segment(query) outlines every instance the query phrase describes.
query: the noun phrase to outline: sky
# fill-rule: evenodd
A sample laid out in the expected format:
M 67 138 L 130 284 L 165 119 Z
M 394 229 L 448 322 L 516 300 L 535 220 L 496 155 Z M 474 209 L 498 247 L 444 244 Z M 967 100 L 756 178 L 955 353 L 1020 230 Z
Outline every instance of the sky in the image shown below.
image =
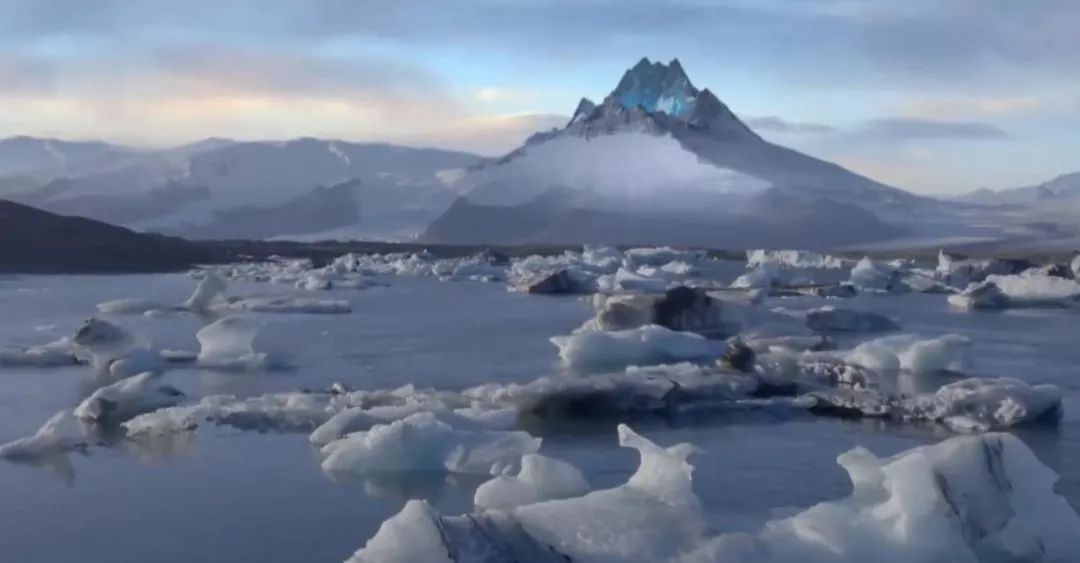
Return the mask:
M 643 57 L 666 61 L 678 57 L 695 85 L 712 91 L 766 139 L 836 162 L 886 183 L 920 193 L 944 194 L 1032 185 L 1080 167 L 1080 2 L 1069 0 L 451 0 L 0 0 L 0 136 L 25 135 L 101 140 L 138 146 L 170 146 L 213 136 L 249 140 L 310 136 L 443 147 L 496 155 L 513 149 L 532 132 L 563 125 L 582 95 L 598 101 L 613 89 L 624 71 Z

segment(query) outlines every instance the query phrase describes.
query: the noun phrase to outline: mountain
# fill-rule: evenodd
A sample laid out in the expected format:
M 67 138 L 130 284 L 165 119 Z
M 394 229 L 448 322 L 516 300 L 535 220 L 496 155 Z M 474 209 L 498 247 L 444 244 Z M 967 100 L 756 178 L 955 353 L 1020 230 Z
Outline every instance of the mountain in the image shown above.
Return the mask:
M 40 180 L 49 180 L 66 175 L 81 173 L 85 170 L 127 158 L 135 151 L 101 142 L 76 142 L 20 136 L 0 140 L 0 176 L 33 178 Z
M 77 173 L 54 174 L 36 182 L 21 176 L 0 177 L 4 197 L 53 212 L 79 215 L 134 228 L 194 238 L 263 238 L 299 235 L 316 238 L 322 233 L 379 238 L 413 236 L 448 207 L 456 195 L 446 185 L 440 174 L 474 164 L 481 158 L 468 153 L 387 145 L 304 138 L 281 142 L 236 142 L 225 139 L 210 139 L 172 149 L 156 151 L 129 151 L 82 166 Z M 4 146 L 0 142 L 0 162 L 4 162 Z
M 189 268 L 196 264 L 226 261 L 231 257 L 226 251 L 176 238 L 153 234 L 138 233 L 127 229 L 80 217 L 61 216 L 6 200 L 0 200 L 0 273 L 84 273 L 177 271 Z
M 713 246 L 820 246 L 848 245 L 899 237 L 907 230 L 899 226 L 923 215 L 937 216 L 942 204 L 877 182 L 828 162 L 767 142 L 751 130 L 712 91 L 695 87 L 677 59 L 665 64 L 644 59 L 626 72 L 613 91 L 599 104 L 583 98 L 565 127 L 537 134 L 506 156 L 474 166 L 454 187 L 465 194 L 428 228 L 421 240 L 436 242 L 616 242 L 662 244 L 692 243 Z M 512 225 L 498 215 L 516 217 Z
M 1058 176 L 1046 182 L 1032 186 L 994 191 L 984 188 L 965 195 L 960 199 L 970 202 L 991 205 L 1031 205 L 1069 203 L 1080 203 L 1080 172 L 1075 172 Z

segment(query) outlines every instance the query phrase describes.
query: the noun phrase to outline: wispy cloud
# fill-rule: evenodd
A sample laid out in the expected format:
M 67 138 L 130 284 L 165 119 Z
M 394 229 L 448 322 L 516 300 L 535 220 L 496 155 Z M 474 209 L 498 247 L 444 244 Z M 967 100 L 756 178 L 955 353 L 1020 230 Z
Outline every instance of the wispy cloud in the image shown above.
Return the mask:
M 1012 115 L 1029 113 L 1040 109 L 1043 105 L 1042 100 L 1036 96 L 1017 96 L 1013 97 L 958 97 L 936 98 L 912 101 L 902 107 L 903 114 L 914 117 L 936 119 L 954 119 L 958 117 Z
M 835 131 L 835 128 L 826 124 L 788 121 L 777 116 L 759 116 L 757 117 L 749 117 L 742 119 L 750 128 L 756 131 L 766 131 L 790 134 L 821 134 Z
M 970 121 L 952 121 L 918 118 L 893 117 L 873 119 L 851 133 L 856 139 L 868 141 L 893 142 L 958 139 L 1008 139 L 1008 133 L 993 124 Z

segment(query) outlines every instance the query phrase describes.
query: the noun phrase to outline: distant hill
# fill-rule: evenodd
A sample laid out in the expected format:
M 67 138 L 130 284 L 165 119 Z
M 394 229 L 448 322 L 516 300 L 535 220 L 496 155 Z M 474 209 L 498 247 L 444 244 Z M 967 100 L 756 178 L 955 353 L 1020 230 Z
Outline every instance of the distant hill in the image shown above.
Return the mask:
M 331 232 L 357 237 L 382 238 L 416 236 L 457 197 L 444 179 L 481 160 L 480 156 L 454 151 L 305 138 L 279 142 L 241 142 L 214 138 L 167 150 L 136 150 L 100 143 L 69 143 L 57 140 L 18 137 L 0 140 L 0 197 L 61 214 L 79 215 L 134 228 L 194 238 L 270 238 L 294 235 L 308 237 Z
M 140 233 L 86 218 L 58 215 L 6 200 L 0 200 L 0 273 L 87 273 L 180 271 L 197 264 L 228 261 L 231 256 L 226 250 L 162 235 Z

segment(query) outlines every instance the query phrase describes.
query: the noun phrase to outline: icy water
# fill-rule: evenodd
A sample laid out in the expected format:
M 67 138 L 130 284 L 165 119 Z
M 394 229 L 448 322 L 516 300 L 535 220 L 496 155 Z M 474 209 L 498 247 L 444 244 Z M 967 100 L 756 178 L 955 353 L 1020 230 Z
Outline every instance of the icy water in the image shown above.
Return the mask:
M 74 456 L 74 474 L 62 479 L 38 467 L 0 462 L 0 560 L 14 562 L 184 562 L 195 561 L 336 562 L 351 556 L 407 498 L 426 498 L 448 514 L 469 511 L 478 478 L 417 476 L 408 479 L 336 481 L 324 475 L 306 434 L 257 433 L 205 426 L 195 436 L 140 449 L 130 445 L 91 449 L 89 456 Z M 257 374 L 217 373 L 188 369 L 168 372 L 167 381 L 194 396 L 220 393 L 251 395 L 307 388 L 322 389 L 337 381 L 356 388 L 388 388 L 408 383 L 456 390 L 491 381 L 527 381 L 558 370 L 556 349 L 547 341 L 550 336 L 567 333 L 592 314 L 581 299 L 531 296 L 507 292 L 502 284 L 443 283 L 427 278 L 386 279 L 390 286 L 361 291 L 339 290 L 317 296 L 351 300 L 355 311 L 348 315 L 253 315 L 266 323 L 255 344 L 288 360 L 293 369 Z M 635 421 L 635 429 L 661 444 L 692 442 L 704 451 L 693 459 L 696 489 L 717 531 L 754 527 L 781 510 L 846 496 L 851 491 L 847 475 L 834 463 L 837 455 L 860 444 L 884 456 L 951 435 L 937 427 L 823 419 L 800 413 L 758 411 Z M 905 332 L 931 336 L 954 332 L 974 339 L 975 375 L 997 375 L 1058 384 L 1066 394 L 1062 421 L 1014 430 L 1045 463 L 1063 476 L 1058 488 L 1076 508 L 1080 500 L 1080 314 L 1066 311 L 1016 311 L 979 315 L 950 311 L 941 295 L 863 296 L 843 302 L 845 306 L 886 313 L 901 322 Z M 75 276 L 0 278 L 0 344 L 39 344 L 73 332 L 98 302 L 130 296 L 179 303 L 191 292 L 192 282 L 185 275 L 105 277 Z M 31 434 L 54 412 L 74 406 L 88 391 L 88 367 L 0 369 L 0 442 Z M 542 452 L 582 467 L 594 489 L 623 483 L 637 466 L 636 452 L 617 447 L 613 422 L 529 427 L 545 439 Z M 111 319 L 145 335 L 156 347 L 195 349 L 199 320 L 189 315 L 156 319 L 126 316 Z M 290 291 L 280 286 L 233 284 L 229 293 L 279 294 Z M 818 298 L 773 299 L 770 305 L 797 308 L 820 306 Z M 897 382 L 918 388 L 927 382 Z

